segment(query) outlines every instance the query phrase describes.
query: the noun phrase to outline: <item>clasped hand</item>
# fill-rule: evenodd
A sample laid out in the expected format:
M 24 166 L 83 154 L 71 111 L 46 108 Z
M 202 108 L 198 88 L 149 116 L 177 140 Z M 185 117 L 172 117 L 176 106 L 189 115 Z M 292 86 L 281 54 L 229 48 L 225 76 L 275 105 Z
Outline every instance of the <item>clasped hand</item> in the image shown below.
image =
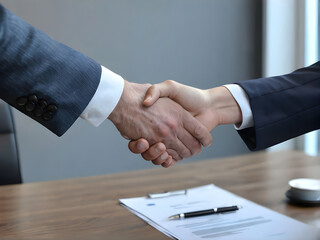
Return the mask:
M 182 106 L 186 110 L 188 111 L 189 121 L 193 122 L 189 114 L 190 114 L 194 117 L 193 121 L 198 120 L 198 127 L 196 124 L 190 125 L 189 132 L 197 133 L 192 135 L 206 146 L 212 141 L 211 136 L 208 136 L 208 132 L 212 131 L 217 125 L 228 124 L 233 124 L 240 123 L 242 119 L 241 111 L 237 103 L 226 87 L 219 87 L 206 90 L 202 90 L 181 84 L 171 80 L 164 81 L 165 82 L 151 86 L 146 93 L 143 102 L 144 106 L 152 107 L 164 100 L 169 98 Z M 151 142 L 141 137 L 140 139 L 129 143 L 129 149 L 134 153 L 140 153 L 144 159 L 151 160 L 154 164 L 166 167 L 172 166 L 178 161 L 182 159 L 183 155 L 181 154 L 177 156 L 176 152 L 172 151 L 165 142 L 159 142 L 155 141 Z M 191 155 L 199 152 L 199 145 L 196 151 L 189 148 Z M 206 127 L 207 131 L 204 131 L 200 124 Z M 164 104 L 171 104 L 173 103 L 166 101 Z M 167 105 L 167 109 L 172 107 Z M 192 131 L 192 128 L 198 128 L 196 129 Z
M 109 118 L 114 124 L 122 135 L 127 139 L 133 140 L 129 144 L 130 150 L 135 153 L 141 153 L 143 158 L 147 160 L 152 160 L 153 163 L 164 167 L 168 167 L 172 165 L 177 161 L 198 154 L 201 150 L 201 145 L 206 146 L 210 145 L 212 141 L 211 135 L 207 127 L 198 119 L 194 117 L 195 112 L 189 112 L 176 102 L 168 98 L 152 98 L 144 101 L 145 95 L 154 94 L 156 89 L 147 84 L 136 84 L 125 81 L 123 93 L 114 111 L 110 114 Z M 146 149 L 153 145 L 149 150 Z

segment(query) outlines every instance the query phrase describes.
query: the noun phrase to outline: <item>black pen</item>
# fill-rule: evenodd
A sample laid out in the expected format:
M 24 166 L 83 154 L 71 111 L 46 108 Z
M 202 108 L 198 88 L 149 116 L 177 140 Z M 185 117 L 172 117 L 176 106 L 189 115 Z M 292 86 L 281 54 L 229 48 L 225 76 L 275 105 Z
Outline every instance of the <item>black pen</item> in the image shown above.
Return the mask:
M 238 210 L 242 207 L 238 206 L 230 206 L 228 207 L 223 207 L 210 209 L 198 211 L 183 213 L 177 214 L 169 217 L 169 220 L 182 219 L 186 218 L 202 216 L 207 215 L 222 213 L 234 211 Z

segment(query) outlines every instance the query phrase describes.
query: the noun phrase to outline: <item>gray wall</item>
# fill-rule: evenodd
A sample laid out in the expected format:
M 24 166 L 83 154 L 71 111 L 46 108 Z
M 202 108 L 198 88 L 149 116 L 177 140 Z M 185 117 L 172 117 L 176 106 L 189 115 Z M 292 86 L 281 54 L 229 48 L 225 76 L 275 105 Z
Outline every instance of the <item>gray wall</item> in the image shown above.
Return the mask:
M 54 38 L 84 53 L 130 81 L 141 83 L 155 83 L 170 79 L 201 88 L 208 88 L 245 79 L 259 77 L 261 72 L 261 2 L 254 0 L 107 0 L 45 0 L 1 0 L 5 6 L 31 24 L 44 31 Z M 131 154 L 127 148 L 127 142 L 118 133 L 114 126 L 108 120 L 96 129 L 80 118 L 65 135 L 59 138 L 32 120 L 16 111 L 14 112 L 24 181 L 29 182 L 109 173 L 155 167 L 138 156 Z M 222 126 L 213 131 L 214 144 L 199 155 L 183 162 L 247 153 L 247 149 L 232 126 Z

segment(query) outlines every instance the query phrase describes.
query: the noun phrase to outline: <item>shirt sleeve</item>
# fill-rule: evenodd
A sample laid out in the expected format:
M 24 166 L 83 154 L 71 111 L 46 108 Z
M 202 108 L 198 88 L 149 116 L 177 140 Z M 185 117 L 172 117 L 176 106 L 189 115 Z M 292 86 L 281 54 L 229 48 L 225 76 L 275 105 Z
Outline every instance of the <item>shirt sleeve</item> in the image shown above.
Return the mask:
M 80 117 L 87 121 L 92 125 L 96 127 L 100 125 L 111 113 L 116 106 L 122 94 L 124 86 L 124 79 L 117 74 L 102 66 L 101 65 L 102 70 L 101 75 L 100 82 L 96 91 L 93 97 L 85 109 L 82 113 Z
M 234 125 L 234 126 L 236 130 L 240 130 L 254 126 L 253 117 L 248 97 L 244 90 L 238 85 L 236 84 L 226 84 L 228 85 L 224 85 L 230 92 L 240 107 L 242 115 L 242 122 L 243 123 Z

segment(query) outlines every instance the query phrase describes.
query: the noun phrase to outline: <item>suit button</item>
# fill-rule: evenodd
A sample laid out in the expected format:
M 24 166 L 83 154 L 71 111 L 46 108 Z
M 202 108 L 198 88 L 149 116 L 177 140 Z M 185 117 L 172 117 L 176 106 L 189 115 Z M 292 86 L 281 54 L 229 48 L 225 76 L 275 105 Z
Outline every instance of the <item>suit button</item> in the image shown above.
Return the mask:
M 48 111 L 54 114 L 57 110 L 57 107 L 55 105 L 51 104 L 49 106 L 48 104 L 47 111 Z
M 25 106 L 26 111 L 30 112 L 34 110 L 35 106 L 35 103 L 31 102 L 28 102 Z
M 34 111 L 35 116 L 40 117 L 45 111 L 46 105 L 47 107 L 47 103 L 44 99 L 40 99 L 37 103 L 37 104 Z
M 45 112 L 42 116 L 43 120 L 48 121 L 52 119 L 53 115 L 53 113 L 49 111 Z
M 38 106 L 43 109 L 46 108 L 47 104 L 47 102 L 45 100 L 41 99 L 38 101 Z
M 28 97 L 28 101 L 31 102 L 36 103 L 37 101 L 37 96 L 35 95 L 29 95 Z
M 44 110 L 44 109 L 39 106 L 37 106 L 34 111 L 35 116 L 39 117 L 43 114 Z
M 27 97 L 19 97 L 16 101 L 17 105 L 23 107 L 21 106 L 25 106 L 28 101 Z

